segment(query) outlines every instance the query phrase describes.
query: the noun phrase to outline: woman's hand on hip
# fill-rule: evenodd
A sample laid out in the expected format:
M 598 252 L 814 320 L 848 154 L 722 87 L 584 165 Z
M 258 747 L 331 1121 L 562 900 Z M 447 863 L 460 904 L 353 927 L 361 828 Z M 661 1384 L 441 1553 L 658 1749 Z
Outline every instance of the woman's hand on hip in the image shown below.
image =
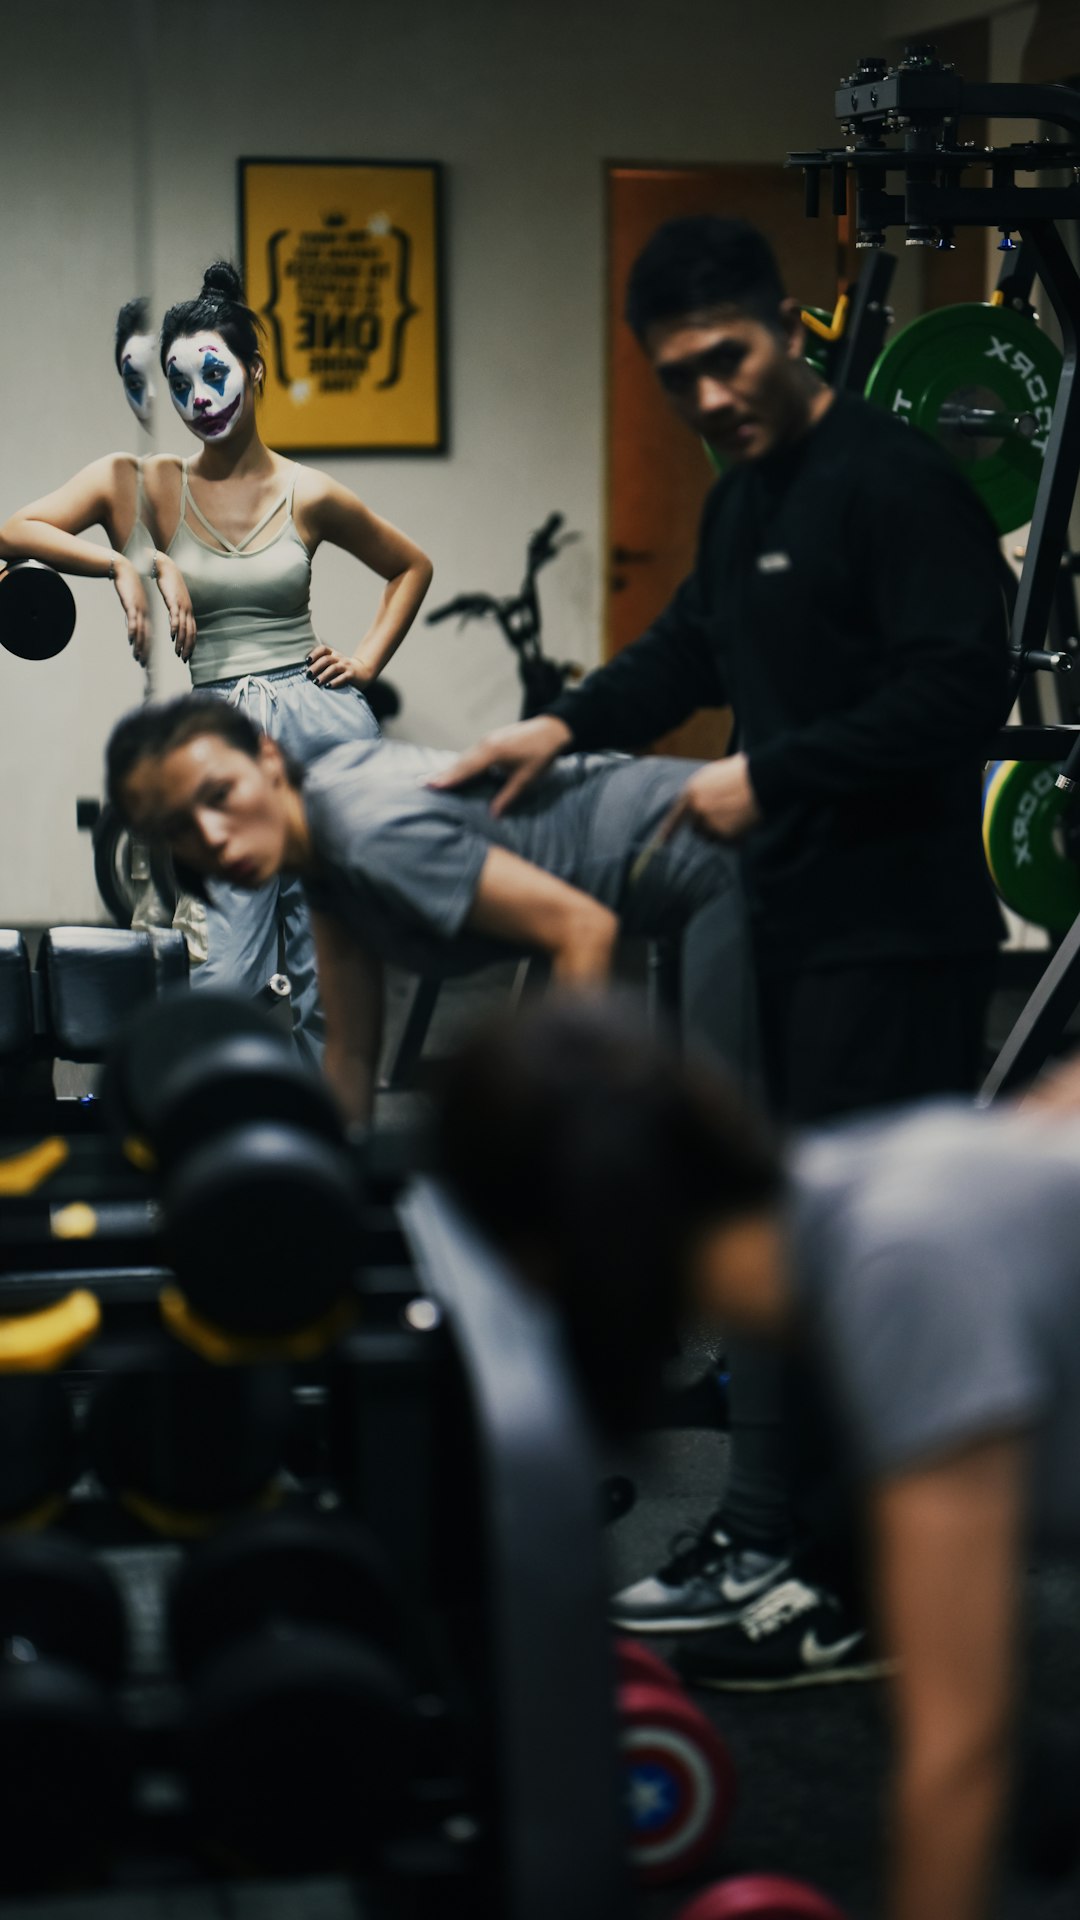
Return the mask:
M 309 677 L 319 685 L 334 687 L 350 686 L 363 693 L 375 678 L 370 669 L 357 659 L 342 655 L 324 644 L 316 645 L 307 657 Z

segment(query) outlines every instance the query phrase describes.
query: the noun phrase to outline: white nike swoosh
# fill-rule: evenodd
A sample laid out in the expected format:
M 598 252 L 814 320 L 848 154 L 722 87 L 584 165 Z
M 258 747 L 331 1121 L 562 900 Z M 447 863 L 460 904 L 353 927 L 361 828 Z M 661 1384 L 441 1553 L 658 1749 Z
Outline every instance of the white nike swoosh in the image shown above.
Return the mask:
M 862 1630 L 839 1641 L 822 1646 L 817 1637 L 816 1630 L 810 1630 L 804 1635 L 800 1648 L 800 1656 L 805 1665 L 812 1669 L 819 1669 L 833 1664 L 847 1652 L 857 1646 L 864 1637 Z
M 734 1605 L 739 1604 L 751 1598 L 779 1577 L 777 1568 L 773 1567 L 760 1574 L 747 1580 L 740 1580 L 730 1575 L 723 1576 L 719 1584 L 720 1593 L 725 1600 Z

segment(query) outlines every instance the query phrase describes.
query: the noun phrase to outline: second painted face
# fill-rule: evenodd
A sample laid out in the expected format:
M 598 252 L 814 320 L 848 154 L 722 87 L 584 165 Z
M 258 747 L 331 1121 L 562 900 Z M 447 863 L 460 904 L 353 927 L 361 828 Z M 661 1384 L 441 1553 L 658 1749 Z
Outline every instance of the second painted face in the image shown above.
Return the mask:
M 148 333 L 136 333 L 129 337 L 121 353 L 120 370 L 126 398 L 140 423 L 147 427 L 151 423 L 156 389 L 153 382 L 152 373 L 157 342 L 154 336 Z
M 248 389 L 248 377 L 243 365 L 217 332 L 209 331 L 175 339 L 167 355 L 166 372 L 170 392 L 174 405 L 187 425 L 201 439 L 212 442 L 226 438 L 239 423 Z

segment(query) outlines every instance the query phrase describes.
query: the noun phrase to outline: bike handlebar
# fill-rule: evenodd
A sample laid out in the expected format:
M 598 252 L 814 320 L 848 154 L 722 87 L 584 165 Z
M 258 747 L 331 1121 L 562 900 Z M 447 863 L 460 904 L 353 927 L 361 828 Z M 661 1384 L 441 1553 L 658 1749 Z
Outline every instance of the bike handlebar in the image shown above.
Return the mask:
M 448 618 L 456 616 L 463 618 L 478 617 L 498 609 L 498 603 L 492 596 L 484 594 L 458 595 L 455 599 L 428 613 L 425 618 L 427 624 L 436 624 Z
M 499 619 L 528 607 L 533 598 L 532 578 L 540 568 L 555 557 L 563 546 L 580 537 L 574 532 L 558 538 L 566 520 L 562 512 L 554 511 L 529 538 L 527 545 L 527 573 L 522 592 L 505 600 L 481 593 L 463 594 L 426 614 L 425 624 L 436 624 L 455 616 L 463 620 L 493 614 Z

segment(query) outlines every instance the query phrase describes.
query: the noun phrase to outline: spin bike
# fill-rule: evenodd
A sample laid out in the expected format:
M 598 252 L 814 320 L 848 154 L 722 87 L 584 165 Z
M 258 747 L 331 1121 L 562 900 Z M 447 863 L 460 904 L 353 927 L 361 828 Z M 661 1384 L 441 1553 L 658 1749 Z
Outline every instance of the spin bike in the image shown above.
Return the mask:
M 460 626 L 473 619 L 495 618 L 504 637 L 517 656 L 518 672 L 523 691 L 520 719 L 529 719 L 541 713 L 559 696 L 567 682 L 580 679 L 583 669 L 574 663 L 553 661 L 543 653 L 540 639 L 541 617 L 536 579 L 539 572 L 567 546 L 581 537 L 575 532 L 563 532 L 564 516 L 556 511 L 529 537 L 526 554 L 526 571 L 518 594 L 500 599 L 486 593 L 464 593 L 425 616 L 429 626 L 457 616 Z

